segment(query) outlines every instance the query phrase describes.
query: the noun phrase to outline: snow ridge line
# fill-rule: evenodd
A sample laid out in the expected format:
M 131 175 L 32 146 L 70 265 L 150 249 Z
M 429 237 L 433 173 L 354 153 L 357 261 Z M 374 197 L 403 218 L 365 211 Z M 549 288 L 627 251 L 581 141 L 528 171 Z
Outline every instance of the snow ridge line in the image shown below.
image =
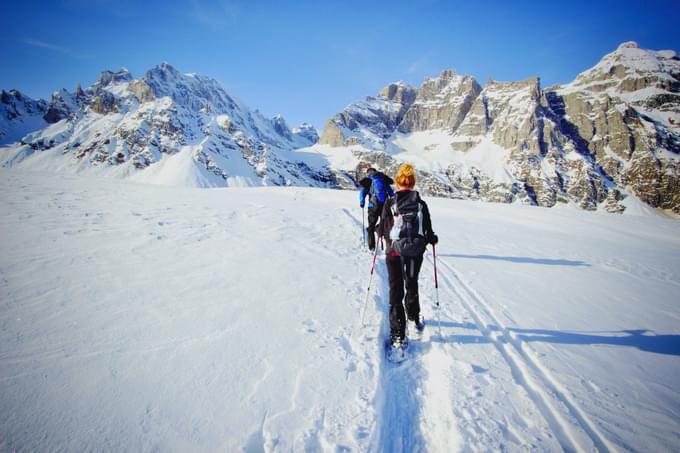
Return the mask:
M 479 293 L 462 279 L 459 272 L 451 265 L 445 261 L 441 260 L 442 265 L 450 272 L 443 274 L 444 279 L 449 283 L 452 290 L 459 296 L 459 300 L 475 321 L 483 335 L 495 345 L 510 367 L 517 382 L 525 388 L 558 437 L 564 449 L 568 451 L 581 451 L 569 423 L 555 406 L 549 395 L 553 395 L 558 402 L 562 403 L 588 436 L 597 450 L 601 452 L 616 451 L 615 447 L 598 431 L 594 424 L 550 372 L 536 357 L 525 349 L 521 340 L 504 325 Z M 473 305 L 480 307 L 488 319 L 497 326 L 501 333 L 502 340 L 492 333 L 488 323 L 484 323 L 482 314 Z M 504 348 L 504 342 L 513 346 L 514 350 Z M 464 293 L 472 304 L 465 300 Z

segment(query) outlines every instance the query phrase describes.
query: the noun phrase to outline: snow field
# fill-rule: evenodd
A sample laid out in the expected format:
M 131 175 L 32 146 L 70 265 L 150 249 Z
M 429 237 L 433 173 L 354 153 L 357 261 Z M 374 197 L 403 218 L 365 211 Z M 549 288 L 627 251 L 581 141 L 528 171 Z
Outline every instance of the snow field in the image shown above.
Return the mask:
M 676 450 L 680 443 L 679 329 L 680 247 L 677 222 L 652 216 L 639 217 L 427 198 L 437 235 L 441 336 L 438 331 L 432 256 L 428 250 L 420 278 L 421 307 L 428 324 L 422 338 L 411 342 L 411 358 L 398 366 L 383 359 L 383 339 L 389 332 L 387 320 L 388 289 L 383 257 L 378 258 L 363 328 L 361 322 L 372 256 L 361 250 L 361 215 L 354 192 L 304 188 L 192 189 L 15 170 L 0 172 L 0 450 L 205 451 L 551 451 Z
M 336 266 L 336 260 L 356 255 L 330 244 L 350 244 L 357 234 L 342 209 L 328 211 L 300 191 L 286 195 L 258 195 L 251 191 L 224 193 L 195 190 L 159 190 L 149 186 L 106 182 L 89 186 L 74 178 L 45 177 L 44 183 L 21 184 L 22 178 L 10 173 L 2 180 L 19 190 L 20 196 L 3 199 L 2 330 L 3 446 L 23 449 L 202 450 L 225 449 L 232 451 L 259 443 L 261 449 L 305 450 L 307 445 L 325 445 L 325 434 L 335 443 L 359 450 L 362 437 L 361 420 L 373 418 L 362 388 L 371 387 L 363 369 L 348 334 L 357 312 L 347 307 L 359 294 L 341 282 L 358 280 L 358 266 Z M 301 216 L 292 208 L 309 202 L 317 205 Z

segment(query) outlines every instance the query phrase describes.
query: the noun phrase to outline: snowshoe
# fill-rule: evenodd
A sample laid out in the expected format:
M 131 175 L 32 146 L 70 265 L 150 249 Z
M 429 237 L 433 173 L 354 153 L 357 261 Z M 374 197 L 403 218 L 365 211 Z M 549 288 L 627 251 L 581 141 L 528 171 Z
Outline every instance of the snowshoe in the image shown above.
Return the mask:
M 423 332 L 425 328 L 425 322 L 423 317 L 419 316 L 416 320 L 409 320 L 407 323 L 409 335 L 415 339 L 421 339 Z
M 386 356 L 389 361 L 393 363 L 400 363 L 407 359 L 408 338 L 401 339 L 397 339 L 391 340 L 386 343 Z

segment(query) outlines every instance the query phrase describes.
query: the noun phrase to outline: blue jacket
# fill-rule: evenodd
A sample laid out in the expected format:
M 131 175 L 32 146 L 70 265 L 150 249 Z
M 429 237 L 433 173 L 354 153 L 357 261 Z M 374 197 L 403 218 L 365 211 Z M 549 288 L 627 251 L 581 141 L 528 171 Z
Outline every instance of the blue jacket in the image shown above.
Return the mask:
M 376 172 L 361 181 L 361 187 L 359 193 L 359 205 L 363 208 L 366 196 L 369 197 L 368 209 L 375 208 L 374 195 L 378 203 L 383 204 L 385 200 L 394 196 L 394 192 L 390 184 L 393 182 L 392 179 L 380 172 Z

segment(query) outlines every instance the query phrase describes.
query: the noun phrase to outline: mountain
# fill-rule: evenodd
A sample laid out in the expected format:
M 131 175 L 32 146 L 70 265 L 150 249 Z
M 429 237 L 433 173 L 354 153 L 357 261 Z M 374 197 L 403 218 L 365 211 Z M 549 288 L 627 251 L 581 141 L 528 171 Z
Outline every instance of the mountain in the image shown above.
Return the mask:
M 29 132 L 46 127 L 48 124 L 45 118 L 47 112 L 48 104 L 43 100 L 34 100 L 18 91 L 19 90 L 0 90 L 0 145 L 17 141 Z
M 393 174 L 402 161 L 412 161 L 419 170 L 419 189 L 426 195 L 551 207 L 559 204 L 612 212 L 647 212 L 657 208 L 680 215 L 680 60 L 675 52 L 646 50 L 631 42 L 623 44 L 569 84 L 543 88 L 538 77 L 520 81 L 502 82 L 490 80 L 483 87 L 472 77 L 447 70 L 416 87 L 400 82 L 389 84 L 376 95 L 353 103 L 327 121 L 321 136 L 309 123 L 291 128 L 280 114 L 270 119 L 246 106 L 214 79 L 196 74 L 183 74 L 164 62 L 135 79 L 126 69 L 102 72 L 92 87 L 56 91 L 49 101 L 31 99 L 15 90 L 1 91 L 0 104 L 0 166 L 88 172 L 146 182 L 197 187 L 279 185 L 351 188 L 369 165 Z
M 22 167 L 47 170 L 62 169 L 83 172 L 93 172 L 155 183 L 204 187 L 243 185 L 273 185 L 338 186 L 337 176 L 321 161 L 312 159 L 314 169 L 309 164 L 310 160 L 306 154 L 297 153 L 296 149 L 310 146 L 318 140 L 318 134 L 312 126 L 305 124 L 291 130 L 281 116 L 268 119 L 245 105 L 214 79 L 194 74 L 182 74 L 166 62 L 146 72 L 142 78 L 135 78 L 124 68 L 117 72 L 103 71 L 93 85 L 83 90 L 79 85 L 73 93 L 63 89 L 54 93 L 50 101 L 33 101 L 16 91 L 2 92 L 2 117 L 0 123 L 3 143 L 9 143 L 0 156 L 0 161 L 4 167 Z
M 472 77 L 458 75 L 452 70 L 443 71 L 438 77 L 426 79 L 418 89 L 403 84 L 389 85 L 377 96 L 353 103 L 327 122 L 317 147 L 328 155 L 348 152 L 363 166 L 376 165 L 392 173 L 401 161 L 411 160 L 420 170 L 421 190 L 432 195 L 502 202 L 522 202 L 540 206 L 554 206 L 559 203 L 576 205 L 583 209 L 621 212 L 639 205 L 639 199 L 648 206 L 680 213 L 680 60 L 674 51 L 642 50 L 635 42 L 622 45 L 567 85 L 542 88 L 538 77 L 514 82 L 489 81 L 483 88 Z

